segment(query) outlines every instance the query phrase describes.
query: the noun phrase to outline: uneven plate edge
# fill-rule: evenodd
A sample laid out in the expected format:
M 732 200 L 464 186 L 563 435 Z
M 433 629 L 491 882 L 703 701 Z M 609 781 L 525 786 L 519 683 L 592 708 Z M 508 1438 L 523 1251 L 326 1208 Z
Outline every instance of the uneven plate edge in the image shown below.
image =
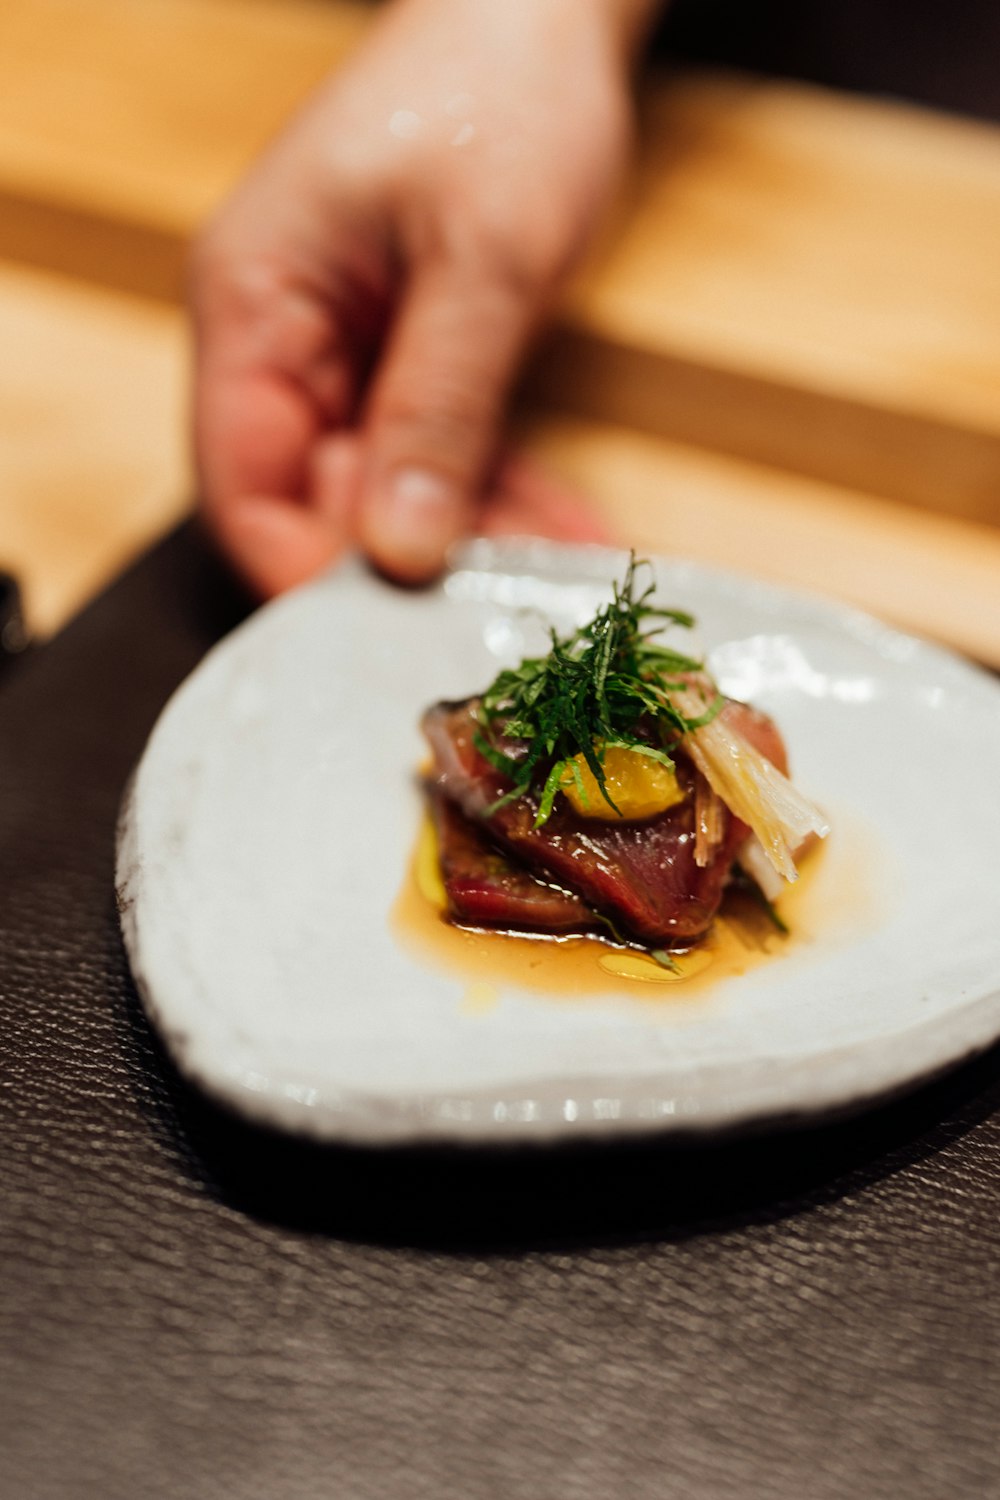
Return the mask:
M 186 1036 L 167 1023 L 138 963 L 136 902 L 131 882 L 136 869 L 133 775 L 127 788 L 118 825 L 117 891 L 122 934 L 135 986 L 146 1013 L 180 1074 L 219 1106 L 253 1125 L 280 1130 L 317 1145 L 368 1147 L 523 1147 L 664 1137 L 677 1143 L 789 1130 L 855 1116 L 910 1093 L 986 1051 L 996 1041 L 1000 1025 L 1000 989 L 984 995 L 962 1017 L 968 1024 L 956 1029 L 953 1017 L 936 1017 L 917 1032 L 923 1045 L 919 1061 L 884 1067 L 874 1083 L 870 1074 L 864 1088 L 790 1089 L 780 1101 L 749 1097 L 736 1107 L 708 1108 L 693 1096 L 680 1112 L 673 1107 L 676 1091 L 656 1091 L 650 1079 L 640 1101 L 616 1096 L 610 1079 L 596 1095 L 597 1080 L 565 1080 L 563 1103 L 539 1112 L 536 1090 L 518 1084 L 508 1089 L 421 1096 L 345 1094 L 335 1102 L 328 1099 L 319 1107 L 305 1105 L 279 1094 L 254 1090 L 201 1065 Z M 859 1049 L 855 1043 L 817 1061 L 829 1073 L 831 1058 L 839 1064 L 858 1060 Z M 895 1058 L 891 1037 L 877 1039 L 860 1047 L 863 1058 L 883 1050 Z M 585 1095 L 603 1107 L 600 1113 L 565 1109 L 574 1096 Z M 709 1099 L 718 1089 L 711 1083 L 701 1086 Z M 902 1033 L 912 1042 L 913 1028 Z
M 431 1145 L 523 1145 L 647 1136 L 698 1137 L 786 1128 L 857 1113 L 913 1090 L 987 1050 L 1000 1036 L 1000 989 L 988 990 L 963 1011 L 960 1026 L 952 1013 L 863 1044 L 853 1043 L 802 1064 L 830 1069 L 893 1049 L 898 1036 L 921 1041 L 919 1057 L 902 1066 L 875 1068 L 861 1088 L 791 1089 L 779 1100 L 759 1097 L 759 1082 L 723 1108 L 706 1106 L 694 1084 L 682 1111 L 672 1107 L 677 1089 L 655 1091 L 649 1079 L 639 1101 L 623 1097 L 622 1083 L 595 1079 L 565 1080 L 564 1107 L 574 1093 L 593 1096 L 596 1084 L 606 1082 L 605 1090 L 592 1101 L 601 1112 L 537 1110 L 537 1089 L 519 1084 L 500 1090 L 405 1096 L 344 1093 L 312 1106 L 276 1092 L 254 1089 L 198 1063 L 188 1036 L 170 1024 L 142 971 L 139 953 L 139 903 L 135 883 L 139 860 L 134 798 L 145 749 L 123 792 L 116 833 L 116 894 L 122 935 L 134 983 L 146 1013 L 180 1074 L 220 1105 L 257 1124 L 277 1128 L 318 1143 L 368 1146 Z M 654 568 L 697 572 L 741 596 L 763 588 L 771 599 L 778 596 L 873 647 L 876 640 L 899 643 L 928 657 L 960 679 L 993 686 L 990 674 L 947 648 L 902 631 L 854 607 L 824 595 L 778 585 L 688 560 L 651 557 Z M 454 572 L 484 557 L 501 558 L 508 569 L 535 569 L 540 557 L 569 574 L 585 560 L 588 576 L 601 559 L 620 561 L 628 552 L 595 546 L 565 548 L 539 539 L 514 539 L 500 543 L 479 539 L 461 546 L 451 558 Z M 259 610 L 208 653 L 190 675 L 194 677 L 217 650 L 258 625 Z M 150 738 L 188 680 L 167 701 Z M 707 1084 L 709 1098 L 719 1085 Z

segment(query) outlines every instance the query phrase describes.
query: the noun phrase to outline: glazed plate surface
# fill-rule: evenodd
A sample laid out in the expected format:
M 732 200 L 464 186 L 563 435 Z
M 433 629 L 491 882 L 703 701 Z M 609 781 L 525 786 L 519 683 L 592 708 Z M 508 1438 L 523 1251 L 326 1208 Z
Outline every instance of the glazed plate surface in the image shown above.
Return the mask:
M 117 870 L 125 941 L 144 1004 L 182 1072 L 218 1099 L 254 1119 L 328 1141 L 498 1143 L 656 1131 L 701 1131 L 781 1121 L 878 1100 L 984 1048 L 1000 1035 L 1000 685 L 953 656 L 834 603 L 679 561 L 656 562 L 659 599 L 697 614 L 697 637 L 724 689 L 773 713 L 787 740 L 796 783 L 827 811 L 834 829 L 801 898 L 797 931 L 765 961 L 695 981 L 653 983 L 608 974 L 558 992 L 446 958 L 403 921 L 421 818 L 419 714 L 431 701 L 478 692 L 502 665 L 545 649 L 545 621 L 564 631 L 589 617 L 624 569 L 622 553 L 541 543 L 475 543 L 466 547 L 439 588 L 425 594 L 400 593 L 353 564 L 267 606 L 213 650 L 170 701 L 153 732 L 123 807 Z

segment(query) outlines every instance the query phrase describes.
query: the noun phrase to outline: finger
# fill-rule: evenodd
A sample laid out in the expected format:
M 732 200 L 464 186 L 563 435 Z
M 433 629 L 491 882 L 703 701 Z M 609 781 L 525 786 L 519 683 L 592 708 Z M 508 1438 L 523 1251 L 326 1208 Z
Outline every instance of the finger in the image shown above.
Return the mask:
M 268 596 L 303 580 L 338 556 L 345 543 L 343 517 L 331 510 L 312 509 L 313 456 L 326 422 L 343 419 L 352 398 L 351 366 L 337 342 L 328 307 L 292 286 L 235 259 L 219 256 L 196 282 L 197 363 L 195 397 L 195 437 L 204 509 L 209 525 L 239 571 L 256 591 Z
M 537 316 L 536 297 L 514 278 L 489 275 L 486 269 L 437 262 L 418 271 L 405 297 L 381 371 L 376 376 L 366 417 L 366 459 L 359 516 L 360 541 L 378 567 L 404 582 L 420 582 L 441 570 L 448 546 L 470 526 L 483 479 L 497 445 L 499 426 L 508 390 Z
M 304 498 L 307 483 L 309 454 L 320 430 L 319 414 L 305 392 L 283 376 L 270 371 L 214 369 L 207 365 L 198 385 L 196 412 L 196 442 L 203 493 L 210 520 L 214 522 L 228 505 L 246 495 L 270 495 L 290 500 Z
M 346 537 L 317 511 L 280 498 L 264 496 L 241 496 L 234 498 L 218 511 L 214 529 L 222 546 L 238 571 L 255 593 L 266 599 L 305 582 L 338 560 L 347 545 Z
M 271 375 L 256 373 L 219 379 L 201 394 L 199 436 L 205 516 L 221 547 L 252 590 L 269 598 L 332 564 L 347 542 L 342 524 L 336 516 L 310 507 L 305 498 L 309 481 L 309 455 L 318 433 L 318 419 L 312 404 L 291 383 Z
M 272 246 L 265 253 L 257 243 L 260 231 L 254 231 L 249 250 L 231 230 L 210 232 L 194 257 L 192 295 L 196 336 L 195 431 L 204 488 L 210 501 L 234 493 L 300 493 L 309 444 L 319 427 L 343 423 L 352 404 L 356 355 L 331 297 L 281 266 L 293 257 Z M 243 240 L 251 233 L 242 226 Z
M 609 527 L 588 498 L 573 487 L 549 473 L 539 462 L 527 454 L 508 454 L 499 467 L 493 484 L 488 487 L 479 528 L 484 535 L 515 535 L 540 536 L 569 542 L 607 544 L 613 540 Z
M 340 534 L 352 541 L 356 539 L 356 518 L 362 470 L 362 446 L 360 436 L 356 431 L 343 431 L 328 435 L 320 440 L 314 451 L 310 489 L 317 509 Z
M 310 491 L 314 498 L 313 506 L 304 506 L 286 498 L 271 496 L 236 495 L 215 511 L 215 531 L 228 554 L 250 586 L 263 597 L 271 597 L 301 583 L 333 564 L 354 541 L 354 516 L 360 460 L 360 440 L 356 434 L 340 433 L 323 438 L 315 447 L 311 461 Z

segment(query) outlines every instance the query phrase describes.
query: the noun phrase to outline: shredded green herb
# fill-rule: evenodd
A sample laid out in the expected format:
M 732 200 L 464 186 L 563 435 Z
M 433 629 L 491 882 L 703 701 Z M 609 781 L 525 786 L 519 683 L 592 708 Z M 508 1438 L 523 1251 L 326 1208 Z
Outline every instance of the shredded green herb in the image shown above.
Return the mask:
M 748 872 L 739 867 L 734 867 L 730 880 L 731 888 L 745 896 L 762 910 L 768 919 L 782 936 L 788 936 L 791 930 L 771 900 L 767 897 L 759 884 Z
M 678 738 L 712 721 L 725 703 L 719 693 L 700 717 L 688 718 L 677 705 L 672 695 L 690 685 L 682 679 L 693 672 L 704 680 L 704 662 L 660 644 L 655 639 L 668 624 L 690 629 L 695 620 L 687 613 L 654 605 L 655 582 L 640 589 L 637 578 L 641 568 L 653 569 L 647 561 L 637 561 L 633 552 L 622 584 L 614 586 L 613 599 L 587 624 L 563 638 L 551 630 L 551 649 L 546 657 L 526 659 L 516 668 L 502 671 L 481 698 L 476 746 L 489 763 L 511 780 L 512 787 L 487 813 L 531 792 L 538 796 L 535 828 L 547 822 L 560 787 L 571 778 L 586 802 L 577 756 L 583 756 L 607 805 L 619 813 L 606 783 L 602 760 L 612 746 L 634 750 L 672 768 L 671 748 Z
M 660 966 L 678 976 L 682 971 L 675 957 L 668 949 L 661 947 L 657 948 L 645 947 L 624 936 L 620 929 L 609 915 L 595 910 L 594 915 L 609 932 L 614 941 L 622 948 L 636 949 L 643 952 Z
M 681 967 L 669 950 L 664 948 L 650 949 L 645 950 L 652 959 L 663 968 L 679 976 L 682 972 Z

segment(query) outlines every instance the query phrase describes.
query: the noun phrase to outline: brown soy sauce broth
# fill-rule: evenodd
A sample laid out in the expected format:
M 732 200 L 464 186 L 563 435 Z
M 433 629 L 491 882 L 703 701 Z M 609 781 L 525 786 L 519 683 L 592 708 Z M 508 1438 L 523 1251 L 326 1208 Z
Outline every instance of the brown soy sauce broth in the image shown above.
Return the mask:
M 781 934 L 765 910 L 749 895 L 737 889 L 729 891 L 707 937 L 691 947 L 673 951 L 680 972 L 674 974 L 641 951 L 621 947 L 597 935 L 558 937 L 463 928 L 448 921 L 437 863 L 436 837 L 428 818 L 421 828 L 418 842 L 392 916 L 392 925 L 398 940 L 417 958 L 467 982 L 462 1009 L 470 1013 L 490 1010 L 505 989 L 514 988 L 558 1000 L 624 996 L 646 1004 L 673 1004 L 705 997 L 724 982 L 735 980 L 767 964 L 781 963 L 811 944 L 827 929 L 844 936 L 870 923 L 874 907 L 869 879 L 859 877 L 859 871 L 872 872 L 873 862 L 862 831 L 838 812 L 832 834 L 805 857 L 798 881 L 781 896 L 777 908 L 789 931 Z

